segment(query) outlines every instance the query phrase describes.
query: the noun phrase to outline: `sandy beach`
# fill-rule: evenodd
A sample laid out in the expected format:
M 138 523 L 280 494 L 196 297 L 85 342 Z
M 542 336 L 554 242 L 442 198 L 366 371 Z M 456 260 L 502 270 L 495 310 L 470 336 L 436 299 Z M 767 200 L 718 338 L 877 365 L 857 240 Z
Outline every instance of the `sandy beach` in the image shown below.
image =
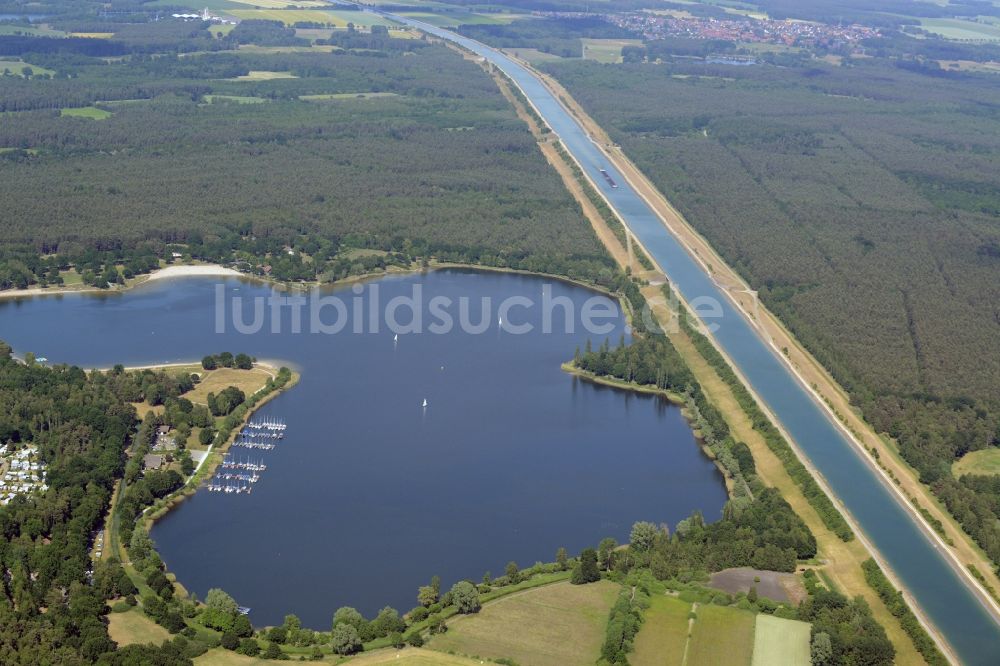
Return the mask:
M 139 276 L 137 282 L 124 289 L 101 289 L 84 286 L 62 287 L 33 287 L 26 289 L 10 289 L 0 291 L 0 299 L 78 293 L 111 293 L 115 291 L 123 291 L 135 285 L 156 280 L 181 277 L 236 277 L 244 275 L 238 271 L 219 265 L 208 264 L 198 265 L 169 266 L 155 271 L 146 276 Z
M 224 277 L 244 275 L 236 270 L 218 265 L 197 265 L 169 266 L 165 268 L 157 270 L 150 274 L 147 281 L 178 277 L 207 276 L 219 276 Z

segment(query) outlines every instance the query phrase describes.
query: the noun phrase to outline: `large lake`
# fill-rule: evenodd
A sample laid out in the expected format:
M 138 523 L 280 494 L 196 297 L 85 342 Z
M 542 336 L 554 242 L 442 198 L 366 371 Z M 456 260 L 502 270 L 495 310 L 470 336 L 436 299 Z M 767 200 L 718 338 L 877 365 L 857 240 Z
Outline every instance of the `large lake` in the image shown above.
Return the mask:
M 266 405 L 260 413 L 284 419 L 290 427 L 275 451 L 261 454 L 268 466 L 250 496 L 198 492 L 157 524 L 152 534 L 169 568 L 187 588 L 203 598 L 209 587 L 222 587 L 248 607 L 255 625 L 277 624 L 292 611 L 308 626 L 327 630 L 335 608 L 351 604 L 369 616 L 386 604 L 404 611 L 415 605 L 417 587 L 440 574 L 446 588 L 461 577 L 478 580 L 487 569 L 497 576 L 511 559 L 523 566 L 552 559 L 560 545 L 575 553 L 609 535 L 624 542 L 634 520 L 675 523 L 697 509 L 714 521 L 727 497 L 721 475 L 702 453 L 678 408 L 661 399 L 597 386 L 565 374 L 559 366 L 588 341 L 617 343 L 626 326 L 619 310 L 613 309 L 607 334 L 593 335 L 579 329 L 566 334 L 561 309 L 554 309 L 553 333 L 543 333 L 542 286 L 579 309 L 595 293 L 573 285 L 514 274 L 443 271 L 385 279 L 366 285 L 360 295 L 347 288 L 334 293 L 350 306 L 371 304 L 374 285 L 382 305 L 419 287 L 425 296 L 472 297 L 470 320 L 478 324 L 481 298 L 491 297 L 493 306 L 513 296 L 532 298 L 537 305 L 512 309 L 502 331 L 494 313 L 486 332 L 400 334 L 397 343 L 391 330 L 311 334 L 307 315 L 302 333 L 292 333 L 288 317 L 253 334 L 237 333 L 228 309 L 218 334 L 217 289 L 242 298 L 247 322 L 252 320 L 252 298 L 272 294 L 268 286 L 232 279 L 179 279 L 151 283 L 123 295 L 50 297 L 0 302 L 0 335 L 19 353 L 31 351 L 50 360 L 94 367 L 182 361 L 225 350 L 286 361 L 301 371 L 301 382 Z M 516 336 L 507 328 L 533 323 L 536 331 Z M 321 321 L 336 319 L 329 307 Z

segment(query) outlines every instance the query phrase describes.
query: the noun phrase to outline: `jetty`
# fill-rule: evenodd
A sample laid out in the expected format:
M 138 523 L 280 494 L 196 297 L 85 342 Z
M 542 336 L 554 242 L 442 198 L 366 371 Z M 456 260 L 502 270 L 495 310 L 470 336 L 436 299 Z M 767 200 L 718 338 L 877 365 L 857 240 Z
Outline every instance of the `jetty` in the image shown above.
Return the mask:
M 262 458 L 252 461 L 248 456 L 245 460 L 237 458 L 227 452 L 213 478 L 206 485 L 207 491 L 230 494 L 249 494 L 254 486 L 261 478 L 260 473 L 268 469 Z M 277 442 L 283 439 L 287 424 L 281 419 L 265 418 L 250 420 L 238 433 L 232 446 L 264 452 L 275 450 Z
M 208 492 L 220 492 L 228 494 L 249 494 L 252 490 L 252 486 L 248 483 L 232 482 L 215 479 L 206 486 Z
M 265 419 L 261 420 L 252 420 L 248 422 L 246 428 L 253 430 L 276 431 L 284 431 L 287 427 L 283 420 L 275 419 Z
M 233 460 L 227 452 L 219 468 L 227 470 L 232 469 L 251 471 L 254 472 L 260 472 L 265 471 L 267 467 L 262 460 L 259 462 L 252 462 L 248 459 L 245 461 Z

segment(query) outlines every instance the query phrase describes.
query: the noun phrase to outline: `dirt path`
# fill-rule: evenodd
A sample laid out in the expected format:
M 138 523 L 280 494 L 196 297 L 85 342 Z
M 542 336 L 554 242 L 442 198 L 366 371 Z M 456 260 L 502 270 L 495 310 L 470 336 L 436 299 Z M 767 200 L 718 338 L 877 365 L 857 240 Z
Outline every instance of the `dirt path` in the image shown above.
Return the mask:
M 555 79 L 533 70 L 583 126 L 595 142 L 622 173 L 626 179 L 661 218 L 666 226 L 702 265 L 718 286 L 726 292 L 799 378 L 805 387 L 809 387 L 819 402 L 832 414 L 855 445 L 887 480 L 887 486 L 900 493 L 912 514 L 937 541 L 942 551 L 952 555 L 954 568 L 977 588 L 984 603 L 994 615 L 1000 617 L 1000 605 L 966 569 L 971 563 L 983 574 L 992 588 L 1000 591 L 1000 580 L 987 556 L 971 539 L 927 487 L 920 483 L 917 472 L 902 460 L 896 444 L 880 437 L 851 404 L 848 394 L 769 310 L 759 302 L 756 292 L 723 259 L 651 182 Z M 914 500 L 934 518 L 942 523 L 946 540 L 942 539 L 912 505 Z M 873 449 L 879 453 L 877 459 L 870 453 Z
M 688 661 L 689 647 L 690 647 L 692 635 L 698 607 L 698 603 L 694 602 L 690 610 L 690 616 L 688 622 L 688 628 L 682 659 L 681 666 L 686 666 Z

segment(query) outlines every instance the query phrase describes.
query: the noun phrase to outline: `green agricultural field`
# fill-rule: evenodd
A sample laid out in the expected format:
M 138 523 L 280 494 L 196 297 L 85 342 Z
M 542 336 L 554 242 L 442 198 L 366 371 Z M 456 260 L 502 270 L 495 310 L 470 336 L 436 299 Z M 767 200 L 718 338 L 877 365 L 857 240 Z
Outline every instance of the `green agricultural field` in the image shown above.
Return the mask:
M 259 19 L 283 22 L 287 25 L 292 25 L 298 22 L 310 22 L 333 25 L 339 27 L 346 27 L 350 22 L 357 26 L 368 27 L 375 25 L 396 25 L 396 23 L 382 17 L 361 11 L 306 9 L 233 9 L 226 12 L 242 19 Z
M 329 39 L 333 32 L 333 28 L 296 28 L 295 33 L 296 37 L 307 39 L 314 41 L 318 39 Z
M 730 666 L 750 666 L 752 658 L 754 642 L 754 613 L 733 608 L 710 605 L 699 605 L 696 611 L 697 615 L 694 625 L 686 661 L 686 666 L 713 666 L 719 664 Z
M 951 40 L 996 41 L 1000 41 L 1000 26 L 961 19 L 922 19 L 921 28 L 930 32 Z
M 167 7 L 171 8 L 180 7 L 187 7 L 199 13 L 206 8 L 213 11 L 226 12 L 232 9 L 244 8 L 247 6 L 230 0 L 155 0 L 144 5 L 148 7 Z M 213 24 L 212 29 L 214 30 L 223 26 Z
M 517 663 L 538 666 L 591 666 L 598 658 L 609 611 L 621 587 L 607 580 L 596 583 L 577 586 L 564 582 L 537 588 L 505 597 L 484 606 L 478 614 L 449 620 L 447 633 L 433 637 L 427 647 L 444 652 L 494 659 L 508 658 Z
M 439 27 L 455 27 L 461 25 L 504 25 L 523 17 L 521 15 L 509 14 L 498 15 L 494 14 L 482 14 L 455 12 L 443 13 L 421 12 L 401 12 L 400 15 L 415 19 Z
M 331 52 L 342 49 L 332 45 L 321 45 L 313 44 L 309 46 L 262 46 L 250 44 L 242 44 L 238 49 L 241 54 L 249 53 L 258 54 L 306 53 L 311 52 Z M 333 28 L 327 32 L 333 32 Z
M 754 634 L 752 666 L 809 666 L 811 662 L 810 649 L 811 625 L 805 622 L 783 619 L 761 613 L 756 618 Z
M 636 637 L 633 651 L 629 656 L 629 662 L 634 666 L 682 666 L 685 648 L 688 639 L 689 615 L 692 605 L 673 596 L 662 595 L 653 598 L 649 608 L 645 614 L 643 623 Z
M 303 95 L 298 98 L 303 101 L 321 101 L 342 100 L 365 99 L 372 99 L 390 97 L 394 97 L 398 94 L 390 92 L 360 92 L 356 93 L 337 93 L 325 94 Z
M 979 475 L 995 475 L 1000 474 L 1000 448 L 987 448 L 966 454 L 952 465 L 952 473 L 957 479 L 966 474 Z
M 270 100 L 261 97 L 249 96 L 225 95 L 205 95 L 204 98 L 207 103 L 226 103 L 253 104 L 264 103 Z
M 544 52 L 534 48 L 518 47 L 505 49 L 505 51 L 529 63 L 536 63 L 562 59 L 559 55 Z
M 437 8 L 454 10 L 455 6 L 433 0 L 361 0 L 359 4 L 375 7 L 387 6 L 397 7 L 401 6 L 425 9 Z
M 642 46 L 641 40 L 621 39 L 600 39 L 584 38 L 580 40 L 583 44 L 583 58 L 604 63 L 620 63 L 622 59 L 622 48 L 626 46 Z
M 87 107 L 69 108 L 61 108 L 61 116 L 85 118 L 96 120 L 103 120 L 111 117 L 114 113 L 92 106 Z
M 424 649 L 407 648 L 401 651 L 393 649 L 387 649 L 365 654 L 352 658 L 350 662 L 351 666 L 379 666 L 383 665 L 402 666 L 474 666 L 482 663 L 481 659 L 473 659 L 452 655 L 448 655 Z
M 7 69 L 12 74 L 16 76 L 23 76 L 23 70 L 30 67 L 33 76 L 42 75 L 51 75 L 56 74 L 54 70 L 49 69 L 19 60 L 0 59 L 0 74 L 3 74 Z
M 0 35 L 28 35 L 48 37 L 63 37 L 67 34 L 63 31 L 52 29 L 45 26 L 25 26 L 10 24 L 0 24 Z
M 268 81 L 278 79 L 294 79 L 299 77 L 288 71 L 277 71 L 255 70 L 251 70 L 248 74 L 225 80 L 234 81 Z
M 318 8 L 327 7 L 328 4 L 319 0 L 230 0 L 241 5 L 245 5 L 258 8 L 269 9 L 304 8 Z

